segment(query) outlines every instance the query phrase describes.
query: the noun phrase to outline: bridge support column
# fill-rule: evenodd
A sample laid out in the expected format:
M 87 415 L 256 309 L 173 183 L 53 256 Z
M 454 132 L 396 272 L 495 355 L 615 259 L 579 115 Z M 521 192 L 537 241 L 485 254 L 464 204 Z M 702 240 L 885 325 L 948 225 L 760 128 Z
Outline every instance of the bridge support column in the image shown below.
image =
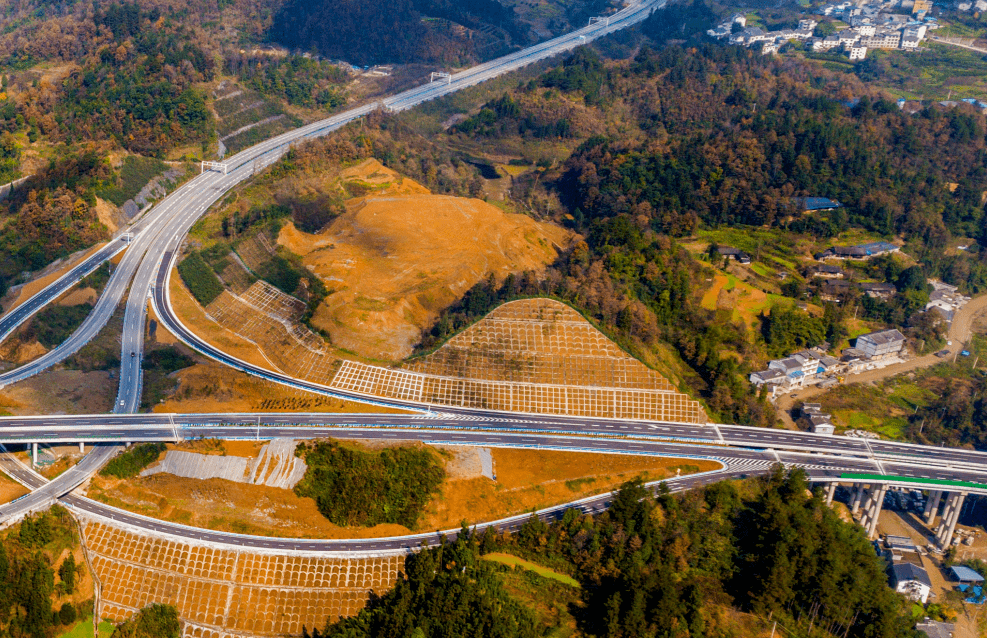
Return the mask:
M 833 502 L 837 485 L 837 482 L 831 482 L 826 485 L 825 491 L 825 502 L 827 506 L 831 506 Z
M 32 443 L 32 468 L 36 468 L 38 464 L 38 443 Z
M 85 452 L 85 447 L 84 449 L 85 443 L 80 441 L 79 444 L 79 450 L 80 454 L 84 454 Z
M 884 500 L 887 490 L 887 485 L 883 484 L 876 488 L 869 518 L 869 524 L 867 530 L 868 538 L 872 539 L 876 537 L 877 527 Z
M 925 524 L 928 526 L 932 524 L 938 511 L 939 506 L 943 492 L 940 490 L 935 490 L 930 493 L 926 502 L 923 514 Z
M 963 492 L 955 492 L 949 494 L 938 531 L 937 538 L 940 548 L 944 550 L 948 549 L 951 544 L 960 513 L 967 494 Z
M 856 515 L 860 509 L 862 496 L 863 497 L 866 486 L 863 484 L 856 484 L 853 489 L 850 504 L 851 515 Z

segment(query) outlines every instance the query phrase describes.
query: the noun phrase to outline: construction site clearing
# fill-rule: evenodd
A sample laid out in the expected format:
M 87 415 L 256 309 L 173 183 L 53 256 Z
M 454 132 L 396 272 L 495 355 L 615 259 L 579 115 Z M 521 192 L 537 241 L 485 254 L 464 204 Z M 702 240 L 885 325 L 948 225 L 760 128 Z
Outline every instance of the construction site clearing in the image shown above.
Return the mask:
M 628 480 L 640 477 L 649 481 L 682 474 L 720 469 L 716 461 L 573 452 L 449 446 L 429 447 L 417 442 L 345 442 L 361 450 L 402 445 L 430 449 L 447 473 L 438 493 L 428 504 L 416 530 L 388 523 L 369 528 L 335 526 L 320 514 L 313 499 L 299 497 L 290 489 L 304 473 L 304 463 L 293 456 L 294 442 L 258 445 L 254 442 L 195 441 L 169 446 L 164 459 L 146 469 L 143 476 L 124 480 L 96 475 L 88 486 L 87 495 L 99 501 L 146 516 L 212 530 L 272 536 L 310 538 L 371 538 L 410 534 L 426 530 L 455 528 L 464 520 L 484 522 L 539 509 L 610 491 Z M 168 470 L 179 471 L 183 476 L 172 475 Z M 174 464 L 167 459 L 177 454 Z
M 396 360 L 409 356 L 421 333 L 437 319 L 441 311 L 462 297 L 469 288 L 491 275 L 500 282 L 511 273 L 543 271 L 574 238 L 570 232 L 549 222 L 538 222 L 525 215 L 506 213 L 480 199 L 431 194 L 425 187 L 384 167 L 377 160 L 368 160 L 341 173 L 341 181 L 371 192 L 345 201 L 345 212 L 316 234 L 304 233 L 289 222 L 281 229 L 276 243 L 302 258 L 302 263 L 332 291 L 315 311 L 311 325 L 328 333 L 335 346 L 376 360 Z
M 273 185 L 274 201 L 310 202 L 330 198 L 340 202 L 340 212 L 317 232 L 305 232 L 290 221 L 276 228 L 252 229 L 232 241 L 230 254 L 214 267 L 228 292 L 252 307 L 270 292 L 249 286 L 278 258 L 296 259 L 325 286 L 328 294 L 313 310 L 309 325 L 330 338 L 334 347 L 378 361 L 396 361 L 410 355 L 422 332 L 438 319 L 440 312 L 461 298 L 466 291 L 489 276 L 501 282 L 509 275 L 528 271 L 540 274 L 576 237 L 568 230 L 549 222 L 539 222 L 525 215 L 507 213 L 479 199 L 432 194 L 423 186 L 369 159 L 347 169 L 294 177 L 291 182 Z M 206 242 L 219 239 L 216 216 L 236 215 L 252 196 L 244 192 L 242 200 L 211 215 L 215 233 L 202 238 Z M 214 310 L 241 313 L 234 300 L 226 296 Z M 297 339 L 317 351 L 324 347 L 300 333 Z M 308 299 L 307 286 L 285 291 Z M 269 315 L 276 317 L 296 315 L 286 307 Z M 253 205 L 266 205 L 269 194 L 256 201 Z M 303 312 L 307 303 L 296 300 Z

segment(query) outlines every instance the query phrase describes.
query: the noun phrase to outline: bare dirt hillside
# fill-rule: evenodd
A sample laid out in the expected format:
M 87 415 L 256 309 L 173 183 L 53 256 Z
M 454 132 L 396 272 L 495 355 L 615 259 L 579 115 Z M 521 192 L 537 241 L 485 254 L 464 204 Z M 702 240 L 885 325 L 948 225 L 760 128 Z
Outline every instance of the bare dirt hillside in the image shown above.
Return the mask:
M 334 291 L 317 310 L 312 323 L 330 334 L 334 345 L 366 357 L 395 361 L 409 355 L 423 328 L 433 323 L 441 310 L 458 300 L 470 287 L 491 274 L 501 280 L 513 271 L 541 270 L 557 257 L 557 249 L 571 242 L 571 233 L 553 224 L 537 222 L 524 215 L 508 214 L 481 200 L 430 194 L 424 187 L 370 160 L 351 170 L 347 177 L 365 182 L 374 192 L 346 201 L 346 211 L 318 234 L 305 234 L 290 224 L 283 227 L 277 242 L 303 258 L 303 263 Z

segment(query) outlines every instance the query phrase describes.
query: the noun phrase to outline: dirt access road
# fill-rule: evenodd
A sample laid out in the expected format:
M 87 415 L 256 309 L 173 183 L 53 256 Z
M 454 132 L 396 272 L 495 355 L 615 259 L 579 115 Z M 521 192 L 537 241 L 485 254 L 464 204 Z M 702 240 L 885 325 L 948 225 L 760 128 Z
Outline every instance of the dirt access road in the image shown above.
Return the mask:
M 976 318 L 987 310 L 987 295 L 982 295 L 973 299 L 957 312 L 947 334 L 947 340 L 953 344 L 947 348 L 953 356 L 962 350 L 973 334 L 973 328 Z M 877 382 L 893 376 L 940 363 L 947 359 L 930 354 L 925 356 L 913 358 L 898 364 L 845 377 L 845 385 Z M 788 429 L 797 428 L 790 416 L 790 411 L 796 402 L 805 401 L 826 391 L 827 390 L 813 386 L 799 391 L 794 399 L 788 394 L 782 395 L 775 403 L 780 417 Z

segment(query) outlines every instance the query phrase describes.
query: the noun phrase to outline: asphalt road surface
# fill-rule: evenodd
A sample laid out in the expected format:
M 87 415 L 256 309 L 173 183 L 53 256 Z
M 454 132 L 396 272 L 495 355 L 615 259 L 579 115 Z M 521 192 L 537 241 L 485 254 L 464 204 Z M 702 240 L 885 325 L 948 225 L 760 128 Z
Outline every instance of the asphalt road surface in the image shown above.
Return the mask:
M 699 457 L 718 460 L 725 466 L 722 471 L 674 478 L 666 481 L 672 489 L 681 490 L 728 478 L 736 478 L 766 473 L 777 463 L 804 468 L 811 479 L 823 480 L 839 478 L 848 473 L 876 473 L 874 463 L 867 458 L 837 457 L 765 450 L 641 440 L 563 435 L 469 431 L 456 432 L 420 430 L 289 427 L 261 427 L 261 431 L 247 427 L 214 426 L 200 429 L 203 436 L 222 438 L 243 438 L 252 434 L 266 438 L 293 438 L 316 435 L 355 439 L 395 440 L 412 438 L 433 444 L 540 448 L 606 453 L 639 454 L 681 457 Z M 129 513 L 76 496 L 67 496 L 62 501 L 81 512 L 104 517 L 138 528 L 188 539 L 258 549 L 331 552 L 367 553 L 383 551 L 404 551 L 439 540 L 437 533 L 383 539 L 327 540 L 276 539 L 216 532 L 169 523 Z M 40 491 L 51 484 L 7 456 L 3 460 L 3 469 L 28 486 Z M 538 514 L 547 519 L 555 518 L 571 506 L 590 511 L 606 507 L 611 495 L 602 495 L 542 511 Z M 984 480 L 984 472 L 926 469 L 922 473 L 933 479 Z M 907 476 L 916 471 L 910 462 L 887 462 L 883 466 L 889 476 Z M 514 529 L 525 521 L 529 514 L 478 525 L 478 530 L 490 525 L 500 529 Z M 0 507 L 0 517 L 4 517 L 16 502 Z M 446 535 L 454 534 L 456 530 L 447 530 Z

